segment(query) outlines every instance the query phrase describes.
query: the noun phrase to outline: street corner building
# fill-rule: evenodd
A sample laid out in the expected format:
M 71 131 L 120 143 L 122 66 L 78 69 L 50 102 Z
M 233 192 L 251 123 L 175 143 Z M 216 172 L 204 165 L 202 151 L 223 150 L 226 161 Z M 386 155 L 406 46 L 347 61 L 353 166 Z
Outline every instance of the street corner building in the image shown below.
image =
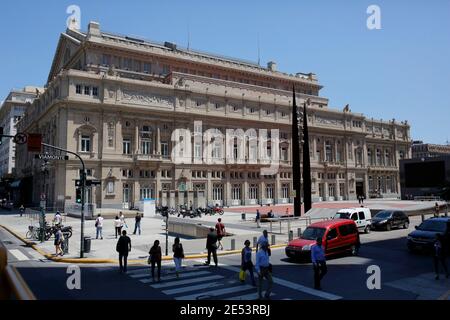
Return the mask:
M 154 198 L 161 205 L 174 206 L 191 203 L 195 206 L 216 205 L 228 206 L 289 203 L 293 201 L 291 147 L 292 87 L 296 89 L 298 105 L 310 99 L 308 113 L 313 201 L 356 199 L 359 194 L 368 197 L 390 197 L 399 195 L 399 159 L 410 157 L 411 146 L 408 122 L 370 120 L 360 113 L 352 112 L 348 106 L 342 110 L 329 108 L 327 99 L 318 95 L 322 87 L 314 73 L 288 74 L 278 71 L 275 62 L 269 62 L 266 67 L 250 62 L 179 47 L 171 42 L 160 43 L 104 32 L 98 23 L 91 21 L 86 32 L 69 29 L 61 34 L 44 92 L 37 97 L 18 124 L 18 131 L 43 134 L 43 142 L 76 152 L 85 160 L 88 179 L 101 180 L 101 185 L 86 188 L 86 199 L 90 206 L 90 215 L 105 209 L 130 209 L 139 207 L 143 199 Z M 50 161 L 42 171 L 41 162 L 26 150 L 26 146 L 17 146 L 17 173 L 21 179 L 28 179 L 33 190 L 25 203 L 39 203 L 41 193 L 47 194 L 47 206 L 69 209 L 75 204 L 76 192 L 75 180 L 80 179 L 80 162 L 72 157 L 67 161 Z M 43 152 L 55 153 L 44 148 Z

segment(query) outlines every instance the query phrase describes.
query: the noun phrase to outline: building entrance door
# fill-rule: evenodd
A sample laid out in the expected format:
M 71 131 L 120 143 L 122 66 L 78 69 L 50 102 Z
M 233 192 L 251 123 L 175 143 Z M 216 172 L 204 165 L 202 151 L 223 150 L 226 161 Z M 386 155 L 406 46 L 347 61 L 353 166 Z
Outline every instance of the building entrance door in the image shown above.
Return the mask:
M 365 196 L 364 187 L 364 182 L 362 181 L 356 181 L 356 193 L 357 197 L 360 196 Z
M 123 187 L 123 209 L 127 209 L 126 210 L 130 209 L 131 205 L 131 201 L 132 193 L 131 185 L 127 184 L 124 184 Z

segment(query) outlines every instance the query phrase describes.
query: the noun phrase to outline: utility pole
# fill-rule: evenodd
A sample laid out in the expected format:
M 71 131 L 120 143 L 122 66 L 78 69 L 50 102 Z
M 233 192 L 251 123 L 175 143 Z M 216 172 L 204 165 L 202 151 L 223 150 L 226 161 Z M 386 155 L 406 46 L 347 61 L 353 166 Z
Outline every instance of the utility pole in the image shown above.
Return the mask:
M 166 220 L 166 230 L 165 247 L 165 255 L 168 256 L 168 232 L 169 234 L 168 229 L 168 227 L 169 213 L 167 213 Z

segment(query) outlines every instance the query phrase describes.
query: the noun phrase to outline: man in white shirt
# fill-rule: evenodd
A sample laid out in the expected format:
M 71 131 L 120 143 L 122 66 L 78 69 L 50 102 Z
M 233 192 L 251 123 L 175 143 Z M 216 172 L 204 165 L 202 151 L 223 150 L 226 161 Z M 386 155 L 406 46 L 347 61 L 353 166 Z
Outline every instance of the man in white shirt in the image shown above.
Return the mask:
M 57 226 L 61 225 L 62 221 L 62 217 L 59 211 L 57 211 L 53 220 L 53 221 L 55 225 L 56 226 Z
M 259 249 L 262 248 L 263 245 L 267 245 L 268 250 L 268 254 L 270 257 L 271 253 L 270 247 L 269 243 L 268 234 L 267 230 L 264 230 L 262 235 L 259 238 L 257 242 L 256 251 L 257 253 Z
M 98 214 L 98 216 L 95 223 L 96 231 L 96 239 L 98 239 L 100 235 L 101 240 L 103 240 L 102 230 L 103 226 L 103 222 L 104 218 L 100 215 L 102 214 Z

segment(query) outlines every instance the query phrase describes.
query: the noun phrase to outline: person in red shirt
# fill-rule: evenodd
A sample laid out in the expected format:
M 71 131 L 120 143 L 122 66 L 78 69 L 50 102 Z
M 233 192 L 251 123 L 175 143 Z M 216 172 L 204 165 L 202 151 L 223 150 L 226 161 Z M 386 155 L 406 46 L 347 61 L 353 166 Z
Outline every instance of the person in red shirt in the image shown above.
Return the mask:
M 218 222 L 215 227 L 217 233 L 218 241 L 219 246 L 220 250 L 223 250 L 223 246 L 221 242 L 222 238 L 224 237 L 226 233 L 225 231 L 225 227 L 223 223 L 221 222 L 221 218 L 218 218 Z

